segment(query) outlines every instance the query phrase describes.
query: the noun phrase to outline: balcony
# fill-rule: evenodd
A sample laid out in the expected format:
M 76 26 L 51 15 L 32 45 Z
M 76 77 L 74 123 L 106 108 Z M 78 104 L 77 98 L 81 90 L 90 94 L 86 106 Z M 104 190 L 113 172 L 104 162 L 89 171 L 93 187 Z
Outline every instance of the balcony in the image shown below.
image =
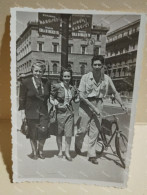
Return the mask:
M 122 33 L 112 37 L 109 39 L 107 37 L 106 44 L 109 45 L 112 43 L 113 44 L 121 41 L 125 41 L 126 39 L 126 41 L 135 37 L 139 35 L 139 29 L 135 29 L 135 31 L 131 30 L 133 31 L 131 33 L 126 31 L 126 33 L 125 31 L 123 35 Z M 106 36 L 109 37 L 109 36 L 110 35 Z
M 109 63 L 111 60 L 111 64 L 113 59 L 113 63 L 114 61 L 118 62 L 120 60 L 125 60 L 125 61 L 131 58 L 132 58 L 133 54 L 135 56 L 137 53 L 137 49 L 136 49 L 129 51 L 125 51 L 124 53 L 114 54 L 110 56 L 105 58 L 106 61 L 104 62 Z

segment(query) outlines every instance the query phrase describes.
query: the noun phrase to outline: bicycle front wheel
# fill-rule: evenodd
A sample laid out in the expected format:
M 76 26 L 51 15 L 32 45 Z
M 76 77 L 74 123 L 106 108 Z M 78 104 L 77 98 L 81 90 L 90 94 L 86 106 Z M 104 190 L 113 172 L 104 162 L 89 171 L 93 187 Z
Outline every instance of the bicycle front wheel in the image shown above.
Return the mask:
M 116 152 L 122 164 L 123 169 L 124 168 L 126 167 L 125 164 L 125 160 L 127 151 L 128 141 L 127 137 L 122 133 L 117 133 L 117 134 L 115 138 L 115 142 Z
M 103 153 L 104 149 L 104 145 L 102 139 L 100 137 L 100 132 L 98 135 L 96 146 L 96 152 L 99 156 L 100 155 Z

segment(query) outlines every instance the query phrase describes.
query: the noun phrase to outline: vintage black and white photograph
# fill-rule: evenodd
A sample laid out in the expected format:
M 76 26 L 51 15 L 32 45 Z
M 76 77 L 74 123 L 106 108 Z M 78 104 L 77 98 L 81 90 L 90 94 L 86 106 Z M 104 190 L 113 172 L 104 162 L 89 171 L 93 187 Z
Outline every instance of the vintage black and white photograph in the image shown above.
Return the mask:
M 139 81 L 141 65 L 138 53 L 142 51 L 139 46 L 142 16 L 138 14 L 104 12 L 72 10 L 38 10 L 26 8 L 11 8 L 11 91 L 12 113 L 12 140 L 13 148 L 12 152 L 13 168 L 13 182 L 36 181 L 63 182 L 72 183 L 97 184 L 97 185 L 123 187 L 127 180 L 131 155 L 134 125 L 135 109 L 138 92 L 137 84 Z

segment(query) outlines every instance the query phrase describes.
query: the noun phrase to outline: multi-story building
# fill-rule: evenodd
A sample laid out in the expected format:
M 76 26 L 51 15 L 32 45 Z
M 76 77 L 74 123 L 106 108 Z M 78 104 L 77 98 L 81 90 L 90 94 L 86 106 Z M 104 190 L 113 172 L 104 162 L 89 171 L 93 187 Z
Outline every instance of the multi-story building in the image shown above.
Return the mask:
M 46 71 L 45 76 L 50 75 L 50 80 L 57 80 L 59 77 L 59 73 L 61 69 L 61 33 L 59 33 L 59 36 L 55 35 L 40 35 L 38 32 L 38 22 L 29 22 L 26 28 L 17 40 L 16 44 L 17 52 L 17 73 L 18 79 L 21 72 L 26 76 L 31 75 L 31 64 L 34 62 L 32 61 L 41 60 L 45 61 L 46 65 Z M 91 38 L 86 38 L 78 33 L 74 33 L 74 37 L 71 36 L 71 34 L 69 35 L 68 48 L 68 66 L 72 68 L 74 79 L 75 80 L 79 81 L 82 75 L 91 70 L 91 59 L 93 56 L 98 54 L 105 55 L 106 39 L 106 34 L 108 31 L 110 29 L 102 26 L 92 26 L 91 33 Z
M 106 51 L 106 60 L 105 62 L 106 66 L 105 73 L 109 75 L 112 79 L 118 91 L 126 91 L 130 93 L 130 96 L 133 90 L 134 72 L 135 74 L 136 61 L 137 53 L 138 39 L 140 23 L 140 20 L 137 20 L 114 31 L 107 34 Z

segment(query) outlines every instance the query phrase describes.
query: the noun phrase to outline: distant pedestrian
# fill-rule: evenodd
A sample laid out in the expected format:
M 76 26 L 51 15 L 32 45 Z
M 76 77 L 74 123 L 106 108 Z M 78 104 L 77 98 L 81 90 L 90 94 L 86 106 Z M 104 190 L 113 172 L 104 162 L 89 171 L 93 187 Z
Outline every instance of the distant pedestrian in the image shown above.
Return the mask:
M 111 97 L 112 103 L 112 104 L 117 102 L 115 102 L 115 97 L 113 93 Z

